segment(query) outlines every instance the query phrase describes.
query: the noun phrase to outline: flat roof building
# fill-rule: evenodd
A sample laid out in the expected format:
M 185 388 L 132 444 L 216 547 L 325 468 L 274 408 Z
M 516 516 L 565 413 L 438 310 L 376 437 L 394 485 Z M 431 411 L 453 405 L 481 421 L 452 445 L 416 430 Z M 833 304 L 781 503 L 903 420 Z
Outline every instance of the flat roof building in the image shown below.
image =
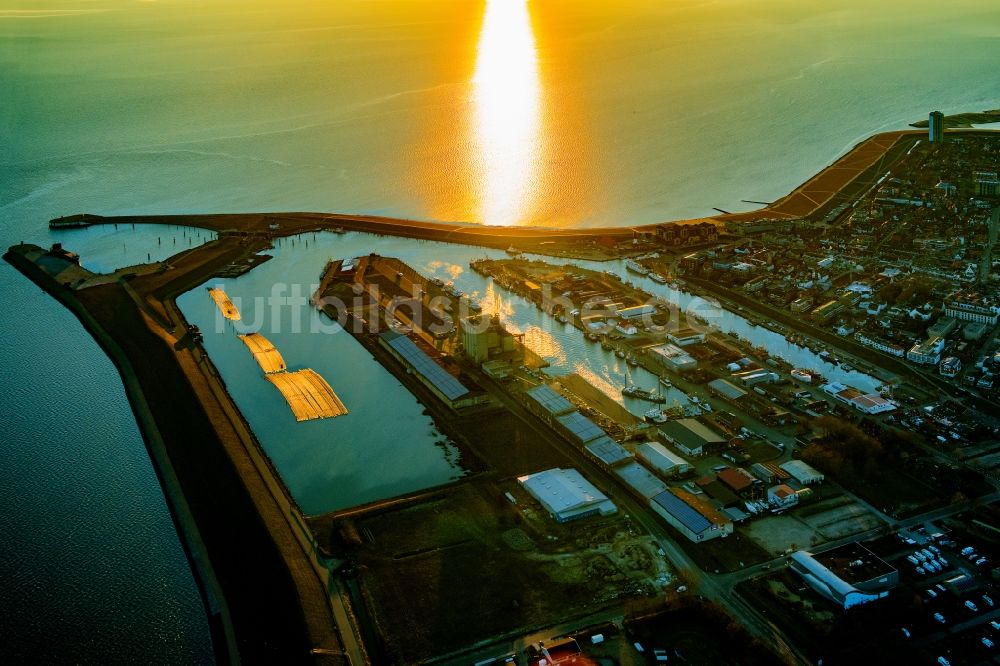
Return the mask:
M 667 485 L 635 460 L 614 468 L 614 472 L 638 495 L 647 500 L 667 489 Z
M 527 390 L 523 393 L 526 406 L 535 414 L 551 425 L 557 417 L 577 410 L 575 405 L 547 384 L 543 384 Z
M 605 431 L 598 425 L 578 411 L 574 411 L 555 418 L 555 422 L 559 428 L 573 440 L 579 444 L 585 444 L 606 435 Z
M 791 555 L 791 567 L 810 587 L 823 596 L 846 609 L 887 596 L 889 591 L 898 584 L 899 572 L 859 543 L 850 543 L 817 555 L 804 551 L 797 551 Z
M 659 428 L 660 435 L 669 443 L 673 445 L 684 454 L 690 456 L 699 456 L 704 455 L 707 449 L 714 448 L 725 443 L 727 439 L 707 426 L 693 418 L 684 418 L 662 424 Z
M 650 356 L 667 369 L 677 372 L 688 370 L 694 370 L 697 366 L 697 360 L 681 348 L 673 344 L 662 344 L 648 349 Z
M 711 392 L 721 398 L 734 403 L 739 401 L 747 396 L 747 392 L 731 383 L 722 379 L 716 379 L 709 382 L 708 386 Z
M 517 479 L 525 489 L 542 504 L 557 521 L 566 522 L 594 515 L 608 516 L 617 512 L 616 505 L 574 469 L 553 468 L 545 471 L 520 477 Z
M 393 331 L 386 331 L 379 335 L 379 342 L 398 360 L 414 373 L 416 377 L 446 404 L 455 409 L 470 406 L 488 401 L 488 397 L 483 394 L 474 394 L 407 336 Z
M 592 441 L 584 446 L 584 449 L 594 458 L 609 468 L 626 461 L 632 460 L 633 456 L 625 449 L 609 437 L 605 436 Z

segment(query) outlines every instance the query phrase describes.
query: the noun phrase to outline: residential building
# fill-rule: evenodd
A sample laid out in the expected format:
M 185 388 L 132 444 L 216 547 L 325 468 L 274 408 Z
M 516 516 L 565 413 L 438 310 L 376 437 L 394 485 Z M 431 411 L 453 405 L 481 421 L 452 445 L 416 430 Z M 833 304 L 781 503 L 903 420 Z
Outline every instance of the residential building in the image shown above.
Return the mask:
M 957 292 L 950 295 L 944 302 L 944 309 L 945 315 L 963 321 L 968 321 L 984 323 L 990 325 L 995 325 L 1000 315 L 1000 308 L 993 299 L 985 297 L 975 292 Z
M 939 373 L 944 377 L 949 378 L 953 378 L 957 376 L 961 370 L 962 366 L 961 361 L 956 357 L 947 357 L 940 362 L 939 369 Z
M 940 143 L 944 141 L 944 114 L 939 111 L 934 111 L 929 114 L 928 125 L 928 140 L 932 143 Z
M 912 346 L 906 355 L 907 360 L 916 364 L 925 365 L 935 365 L 939 363 L 942 351 L 944 350 L 945 339 L 941 337 L 931 337 Z

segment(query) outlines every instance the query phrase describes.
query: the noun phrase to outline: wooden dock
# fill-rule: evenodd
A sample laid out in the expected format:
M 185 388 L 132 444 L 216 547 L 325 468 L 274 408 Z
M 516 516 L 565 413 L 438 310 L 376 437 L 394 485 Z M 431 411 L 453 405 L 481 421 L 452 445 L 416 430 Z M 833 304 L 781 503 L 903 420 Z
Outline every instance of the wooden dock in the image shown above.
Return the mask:
M 326 381 L 317 373 L 309 368 L 294 372 L 279 372 L 265 375 L 265 378 L 278 388 L 290 406 L 297 421 L 336 417 L 348 413 L 348 410 Z
M 238 336 L 248 347 L 265 374 L 283 372 L 288 369 L 280 353 L 269 340 L 259 333 L 252 333 Z
M 241 317 L 239 310 L 233 304 L 224 290 L 220 288 L 209 288 L 208 292 L 225 318 L 235 321 L 239 321 Z

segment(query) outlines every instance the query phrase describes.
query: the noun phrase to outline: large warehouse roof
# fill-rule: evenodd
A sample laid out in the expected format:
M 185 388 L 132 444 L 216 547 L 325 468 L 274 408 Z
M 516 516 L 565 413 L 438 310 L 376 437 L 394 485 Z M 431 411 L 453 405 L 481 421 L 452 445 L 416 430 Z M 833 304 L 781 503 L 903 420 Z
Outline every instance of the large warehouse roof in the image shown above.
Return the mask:
M 575 469 L 555 468 L 518 478 L 519 482 L 551 513 L 560 520 L 588 510 L 599 510 L 602 515 L 613 513 L 617 510 L 614 504 Z
M 632 455 L 609 437 L 602 437 L 585 445 L 585 449 L 602 462 L 609 466 L 613 466 L 623 461 L 631 459 Z
M 526 391 L 525 394 L 527 396 L 546 411 L 553 415 L 561 415 L 571 411 L 575 410 L 575 406 L 566 398 L 547 385 L 543 384 Z
M 582 443 L 586 443 L 598 438 L 606 435 L 605 431 L 592 421 L 578 411 L 557 417 L 557 421 Z
M 791 460 L 781 464 L 780 468 L 784 470 L 801 483 L 809 483 L 815 481 L 821 481 L 825 478 L 823 474 L 801 460 Z
M 690 465 L 685 459 L 672 452 L 661 444 L 654 442 L 647 442 L 640 445 L 636 450 L 639 457 L 645 460 L 657 471 L 664 473 L 673 472 L 679 468 L 684 469 L 689 469 Z
M 708 383 L 708 386 L 722 396 L 730 400 L 737 400 L 747 395 L 746 391 L 723 379 L 717 379 Z
M 381 335 L 385 342 L 413 367 L 418 372 L 449 400 L 455 400 L 469 393 L 469 390 L 424 352 L 408 337 L 392 331 L 387 331 Z
M 712 522 L 693 507 L 668 490 L 653 497 L 652 501 L 668 512 L 672 516 L 694 534 L 700 534 L 712 527 Z
M 644 467 L 637 462 L 633 461 L 617 468 L 613 471 L 641 496 L 648 499 L 666 490 L 667 488 L 666 484 L 655 476 Z
M 663 424 L 659 427 L 660 431 L 671 440 L 683 445 L 688 448 L 696 448 L 709 443 L 725 442 L 725 438 L 700 422 L 692 418 L 683 418 Z

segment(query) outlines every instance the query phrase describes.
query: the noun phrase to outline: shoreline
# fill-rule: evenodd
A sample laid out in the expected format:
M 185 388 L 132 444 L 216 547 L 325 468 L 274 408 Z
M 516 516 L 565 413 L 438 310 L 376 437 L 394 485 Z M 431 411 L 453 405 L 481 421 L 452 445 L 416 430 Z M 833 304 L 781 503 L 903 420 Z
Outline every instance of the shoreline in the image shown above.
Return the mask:
M 62 284 L 23 254 L 33 246 L 13 246 L 3 258 L 75 314 L 118 367 L 147 448 L 162 442 L 164 456 L 150 454 L 171 509 L 184 520 L 178 536 L 192 557 L 192 570 L 200 588 L 213 592 L 203 596 L 219 663 L 321 663 L 325 664 L 366 663 L 355 641 L 347 651 L 336 628 L 345 626 L 349 611 L 343 607 L 330 574 L 305 526 L 305 519 L 283 488 L 228 394 L 210 359 L 173 334 L 188 329 L 172 299 L 228 261 L 247 252 L 248 248 L 230 240 L 214 243 L 209 256 L 176 255 L 175 270 L 75 291 Z M 212 623 L 217 607 L 226 609 L 227 616 Z
M 925 140 L 926 132 L 914 129 L 892 131 L 871 135 L 782 197 L 758 210 L 642 225 L 582 228 L 552 228 L 540 226 L 488 226 L 474 223 L 408 219 L 361 214 L 327 213 L 309 211 L 106 216 L 82 213 L 50 220 L 50 227 L 71 229 L 101 224 L 167 224 L 202 228 L 225 234 L 259 238 L 279 238 L 317 231 L 357 231 L 393 236 L 492 247 L 503 249 L 514 246 L 520 251 L 559 256 L 570 256 L 598 260 L 622 257 L 623 251 L 603 248 L 600 242 L 612 245 L 655 233 L 660 226 L 708 223 L 724 228 L 727 223 L 767 219 L 791 219 L 822 216 L 844 201 L 849 201 L 876 182 L 878 177 L 918 141 Z M 994 134 L 1000 130 L 974 129 L 970 130 L 949 130 L 950 134 Z
M 170 258 L 174 271 L 131 276 L 80 291 L 71 291 L 12 246 L 5 259 L 75 314 L 117 366 L 205 602 L 217 658 L 228 663 L 267 661 L 329 663 L 369 663 L 353 627 L 352 610 L 308 526 L 309 519 L 298 508 L 230 396 L 211 359 L 187 339 L 187 324 L 174 299 L 202 282 L 226 265 L 260 252 L 271 240 L 321 230 L 359 232 L 503 248 L 515 243 L 521 251 L 562 256 L 597 253 L 598 240 L 609 238 L 626 249 L 604 249 L 605 260 L 636 253 L 627 242 L 639 235 L 653 233 L 662 225 L 584 229 L 547 229 L 536 227 L 491 227 L 375 217 L 301 212 L 128 217 L 74 216 L 53 220 L 49 226 L 70 228 L 95 224 L 171 224 L 217 230 L 220 239 Z M 713 223 L 822 214 L 859 195 L 926 133 L 913 130 L 873 135 L 786 195 L 761 210 L 673 223 Z

